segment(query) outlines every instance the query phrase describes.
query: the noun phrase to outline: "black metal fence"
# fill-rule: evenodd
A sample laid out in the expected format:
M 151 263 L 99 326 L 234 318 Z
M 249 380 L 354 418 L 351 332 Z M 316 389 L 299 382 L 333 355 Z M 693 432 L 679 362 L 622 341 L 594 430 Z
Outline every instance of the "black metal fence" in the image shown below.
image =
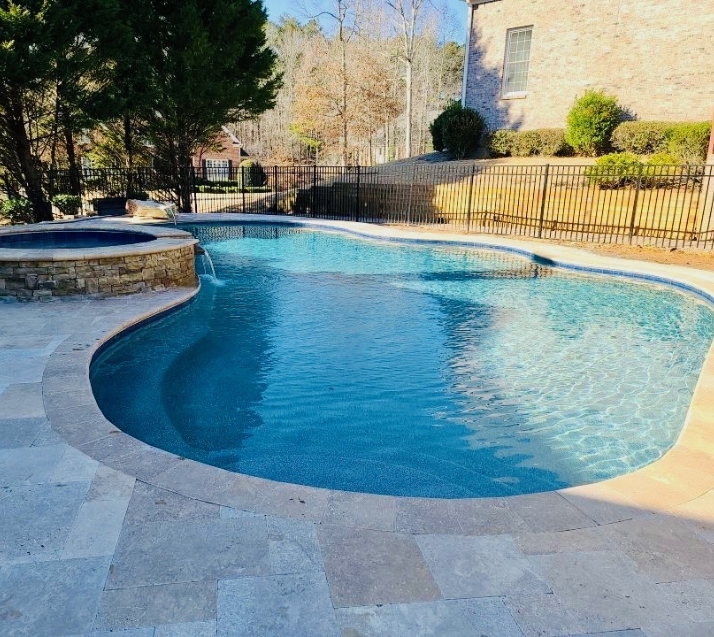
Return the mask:
M 512 166 L 471 162 L 428 164 L 415 162 L 369 167 L 273 166 L 233 168 L 220 175 L 195 167 L 191 187 L 193 212 L 200 214 L 222 212 L 279 214 L 370 222 L 437 226 L 462 231 L 608 243 L 643 243 L 667 246 L 693 246 L 709 249 L 714 248 L 714 166 L 642 166 L 634 170 L 577 165 Z M 110 169 L 85 171 L 82 176 L 83 205 L 86 211 L 101 197 L 129 195 L 169 201 L 176 200 L 176 189 L 167 176 L 151 168 L 128 172 Z M 55 178 L 61 184 L 62 174 Z

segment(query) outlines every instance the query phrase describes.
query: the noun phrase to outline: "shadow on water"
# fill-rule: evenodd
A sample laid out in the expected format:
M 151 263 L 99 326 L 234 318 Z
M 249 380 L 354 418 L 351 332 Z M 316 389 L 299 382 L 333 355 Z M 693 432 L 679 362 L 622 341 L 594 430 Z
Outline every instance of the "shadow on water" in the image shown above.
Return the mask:
M 254 266 L 237 268 L 232 272 L 229 290 L 212 291 L 215 296 L 212 309 L 207 317 L 207 332 L 177 356 L 165 374 L 161 387 L 161 394 L 166 412 L 181 437 L 192 449 L 235 463 L 243 441 L 253 429 L 264 424 L 254 407 L 261 402 L 265 384 L 263 380 L 266 370 L 272 363 L 267 333 L 272 317 L 272 290 L 277 274 L 267 268 L 258 269 Z M 245 307 L 250 311 L 236 312 L 230 299 L 235 296 L 246 297 Z

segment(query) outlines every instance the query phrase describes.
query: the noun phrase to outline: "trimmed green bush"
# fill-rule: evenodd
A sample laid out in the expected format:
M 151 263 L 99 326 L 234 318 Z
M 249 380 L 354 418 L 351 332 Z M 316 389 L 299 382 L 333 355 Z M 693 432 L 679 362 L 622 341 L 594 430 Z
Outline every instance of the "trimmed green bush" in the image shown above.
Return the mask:
M 612 133 L 621 121 L 623 112 L 614 96 L 610 96 L 602 91 L 589 90 L 581 97 L 576 100 L 567 117 L 567 126 L 565 136 L 567 143 L 579 154 L 589 156 L 598 156 L 608 149 Z
M 667 147 L 667 151 L 673 155 L 677 156 L 682 162 L 694 164 L 702 163 L 706 158 L 709 140 L 711 132 L 711 124 L 708 122 L 700 123 L 684 123 L 675 125 L 668 136 Z
M 517 131 L 510 129 L 502 129 L 491 132 L 489 135 L 488 146 L 489 154 L 494 157 L 504 157 L 511 156 L 513 151 L 514 139 L 518 134 Z
M 443 141 L 445 146 L 456 159 L 462 159 L 468 154 L 476 150 L 481 141 L 485 126 L 483 119 L 479 113 L 472 109 L 468 108 L 464 108 L 448 119 L 443 129 Z
M 23 198 L 13 198 L 0 203 L 0 215 L 7 218 L 13 223 L 32 223 L 34 220 L 32 204 L 29 199 Z
M 565 140 L 565 133 L 563 129 L 537 129 L 526 131 L 516 131 L 508 129 L 503 129 L 492 132 L 489 137 L 489 151 L 491 155 L 497 157 L 512 156 L 521 157 L 538 155 L 539 156 L 553 156 L 569 154 L 570 148 Z
M 660 152 L 648 157 L 645 163 L 643 174 L 643 185 L 650 188 L 663 187 L 672 187 L 680 183 L 682 179 L 682 162 L 677 156 L 664 152 Z
M 249 159 L 241 162 L 240 166 L 242 179 L 242 186 L 245 188 L 261 187 L 265 185 L 267 181 L 267 177 L 265 171 L 258 161 Z
M 556 128 L 552 129 L 537 129 L 540 139 L 540 149 L 538 154 L 544 156 L 563 156 L 572 154 L 573 150 L 566 140 L 565 129 Z
M 612 153 L 598 158 L 595 165 L 587 168 L 585 173 L 590 183 L 599 185 L 602 188 L 617 188 L 635 183 L 642 173 L 643 165 L 638 156 L 631 153 Z
M 677 158 L 677 163 L 683 163 L 697 164 L 703 162 L 706 156 L 711 126 L 709 122 L 694 123 L 680 122 L 659 122 L 636 121 L 621 123 L 613 132 L 611 140 L 613 147 L 623 152 L 629 152 L 641 155 L 648 155 L 666 153 Z
M 76 215 L 79 213 L 81 206 L 81 199 L 79 196 L 67 194 L 58 194 L 53 197 L 51 201 L 54 206 L 64 215 Z
M 646 121 L 627 121 L 619 124 L 614 130 L 611 137 L 611 144 L 617 151 L 634 153 L 640 155 L 649 155 L 666 151 L 668 138 L 673 125 L 671 122 Z
M 444 139 L 444 130 L 447 122 L 458 113 L 462 112 L 463 108 L 460 102 L 456 101 L 452 101 L 434 120 L 430 125 L 429 129 L 432 137 L 432 144 L 435 151 L 443 151 L 446 146 Z
M 511 156 L 526 157 L 540 154 L 540 136 L 538 131 L 534 130 L 518 131 L 512 141 Z

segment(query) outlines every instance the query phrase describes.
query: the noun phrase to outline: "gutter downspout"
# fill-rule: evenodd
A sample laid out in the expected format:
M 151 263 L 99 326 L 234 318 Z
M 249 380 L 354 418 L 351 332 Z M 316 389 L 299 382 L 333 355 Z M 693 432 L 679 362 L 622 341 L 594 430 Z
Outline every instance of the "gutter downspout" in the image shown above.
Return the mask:
M 463 71 L 461 103 L 462 107 L 466 107 L 467 88 L 471 42 L 471 37 L 473 25 L 475 6 L 470 0 L 466 0 L 468 5 L 467 9 L 468 13 L 467 22 L 467 30 L 464 65 Z

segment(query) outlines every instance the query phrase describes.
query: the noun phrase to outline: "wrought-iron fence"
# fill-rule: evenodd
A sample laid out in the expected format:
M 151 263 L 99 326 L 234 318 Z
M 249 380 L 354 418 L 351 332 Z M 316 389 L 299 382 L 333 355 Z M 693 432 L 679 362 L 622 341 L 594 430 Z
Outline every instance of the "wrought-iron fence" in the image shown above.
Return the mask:
M 476 163 L 421 164 L 416 162 L 369 167 L 278 166 L 230 168 L 220 179 L 198 167 L 192 173 L 192 211 L 198 213 L 230 212 L 277 214 L 371 222 L 441 226 L 461 231 L 607 243 L 644 243 L 668 246 L 693 246 L 710 249 L 714 246 L 714 166 L 643 166 L 634 171 L 578 165 L 511 166 Z M 82 171 L 82 197 L 85 210 L 102 197 L 147 196 L 153 199 L 175 201 L 178 190 L 165 173 L 148 168 L 130 172 L 114 169 Z M 58 173 L 54 180 L 59 186 L 66 177 Z

